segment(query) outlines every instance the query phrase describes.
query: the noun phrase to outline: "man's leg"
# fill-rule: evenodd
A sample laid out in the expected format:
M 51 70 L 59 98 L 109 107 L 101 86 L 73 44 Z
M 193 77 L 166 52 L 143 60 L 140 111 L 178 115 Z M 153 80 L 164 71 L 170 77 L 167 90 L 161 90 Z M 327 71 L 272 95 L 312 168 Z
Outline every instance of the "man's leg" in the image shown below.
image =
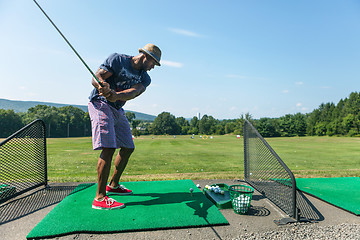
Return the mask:
M 115 187 L 119 186 L 119 181 L 122 174 L 126 166 L 131 155 L 134 150 L 133 148 L 121 148 L 118 154 L 115 159 L 115 169 L 112 177 L 109 184 L 111 187 Z
M 106 189 L 107 181 L 109 176 L 111 165 L 113 155 L 116 149 L 112 148 L 103 148 L 98 161 L 97 168 L 98 178 L 98 182 L 97 191 L 95 199 L 99 200 L 100 199 L 104 198 L 106 195 Z

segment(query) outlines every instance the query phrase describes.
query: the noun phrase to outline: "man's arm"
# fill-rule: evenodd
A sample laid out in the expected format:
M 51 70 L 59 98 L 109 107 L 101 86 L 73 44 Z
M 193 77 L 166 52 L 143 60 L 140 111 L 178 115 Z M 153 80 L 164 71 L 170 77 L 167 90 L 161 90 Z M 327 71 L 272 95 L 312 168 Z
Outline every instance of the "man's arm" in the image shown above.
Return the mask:
M 118 92 L 113 91 L 115 90 L 111 90 L 111 93 L 109 97 L 107 97 L 107 100 L 114 102 L 119 100 L 122 101 L 127 101 L 135 98 L 141 94 L 146 90 L 144 86 L 140 83 L 135 85 L 134 84 L 131 88 Z
M 100 68 L 99 68 L 95 74 L 95 75 L 98 79 L 103 85 L 102 87 L 100 84 L 95 80 L 97 79 L 92 78 L 92 85 L 99 91 L 100 95 L 104 96 L 105 97 L 110 97 L 111 93 L 110 85 L 106 82 L 104 81 L 111 76 L 112 76 L 112 73 Z

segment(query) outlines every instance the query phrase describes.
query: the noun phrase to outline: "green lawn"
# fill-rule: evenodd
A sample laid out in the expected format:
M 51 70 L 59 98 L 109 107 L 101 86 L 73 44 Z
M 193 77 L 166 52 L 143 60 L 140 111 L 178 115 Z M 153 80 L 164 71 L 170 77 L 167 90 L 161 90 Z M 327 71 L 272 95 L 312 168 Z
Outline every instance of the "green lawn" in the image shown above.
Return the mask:
M 201 139 L 198 135 L 193 139 L 188 136 L 142 136 L 135 139 L 136 148 L 122 177 L 124 181 L 179 179 L 220 179 L 243 178 L 243 139 L 238 139 L 232 135 L 216 136 L 212 139 Z M 360 177 L 360 138 L 334 137 L 295 137 L 293 138 L 274 138 L 266 139 L 272 147 L 293 172 L 296 177 L 331 177 L 354 176 Z M 92 151 L 91 138 L 65 138 L 53 139 L 49 138 L 47 142 L 48 156 L 48 170 L 49 180 L 53 182 L 96 182 L 96 169 L 97 161 L 100 151 Z
M 297 177 L 348 177 L 355 176 L 360 177 L 360 138 L 340 137 L 296 137 L 292 138 L 274 138 L 266 139 L 268 142 Z

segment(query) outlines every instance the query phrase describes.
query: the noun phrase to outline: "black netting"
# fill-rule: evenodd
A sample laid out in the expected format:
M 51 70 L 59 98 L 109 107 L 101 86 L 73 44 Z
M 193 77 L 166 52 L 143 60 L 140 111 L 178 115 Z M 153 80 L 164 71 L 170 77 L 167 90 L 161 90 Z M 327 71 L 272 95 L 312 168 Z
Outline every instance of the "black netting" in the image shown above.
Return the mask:
M 36 120 L 18 131 L 0 143 L 0 203 L 29 190 L 39 186 L 47 184 L 46 140 L 45 127 L 42 120 Z
M 297 218 L 296 201 L 296 184 L 295 179 L 292 173 L 285 164 L 265 140 L 250 123 L 246 119 L 244 126 L 244 152 L 245 180 L 291 217 Z

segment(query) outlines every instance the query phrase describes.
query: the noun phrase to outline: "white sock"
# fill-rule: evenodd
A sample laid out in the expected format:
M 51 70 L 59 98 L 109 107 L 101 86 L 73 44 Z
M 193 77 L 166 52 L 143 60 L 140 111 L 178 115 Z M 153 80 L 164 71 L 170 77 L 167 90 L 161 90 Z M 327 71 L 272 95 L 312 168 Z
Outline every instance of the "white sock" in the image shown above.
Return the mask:
M 113 187 L 109 185 L 107 186 L 111 188 L 111 189 L 115 189 L 119 188 L 119 186 L 115 187 Z
M 96 201 L 100 202 L 104 200 L 106 198 L 104 197 L 100 199 L 99 200 L 95 199 Z

